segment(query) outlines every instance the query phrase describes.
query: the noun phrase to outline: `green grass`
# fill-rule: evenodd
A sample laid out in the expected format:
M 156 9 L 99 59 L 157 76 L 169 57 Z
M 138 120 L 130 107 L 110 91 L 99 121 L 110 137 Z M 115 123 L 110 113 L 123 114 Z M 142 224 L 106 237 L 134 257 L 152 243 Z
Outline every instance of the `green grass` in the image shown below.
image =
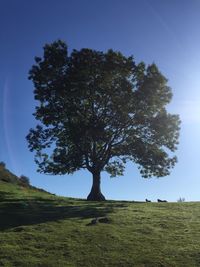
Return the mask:
M 46 267 L 60 267 L 75 266 L 79 267 L 130 266 L 146 267 L 167 266 L 171 267 L 176 266 L 200 266 L 200 203 L 140 203 L 116 201 L 96 202 L 91 203 L 83 200 L 55 196 L 32 188 L 28 188 L 6 182 L 0 180 L 0 266 L 11 267 Z M 99 223 L 95 225 L 90 225 L 91 220 L 96 217 L 105 217 L 110 219 L 110 223 Z

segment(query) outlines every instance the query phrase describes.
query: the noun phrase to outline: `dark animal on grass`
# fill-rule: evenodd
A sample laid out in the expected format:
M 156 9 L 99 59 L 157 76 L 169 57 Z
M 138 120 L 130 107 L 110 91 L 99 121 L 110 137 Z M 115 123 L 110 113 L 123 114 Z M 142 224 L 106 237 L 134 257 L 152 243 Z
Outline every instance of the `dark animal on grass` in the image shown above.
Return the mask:
M 165 200 L 157 199 L 158 202 L 167 202 L 167 200 Z
M 99 218 L 98 222 L 99 221 L 101 223 L 109 223 L 110 221 L 110 219 L 106 217 L 102 217 L 104 218 Z
M 151 202 L 151 200 L 145 199 L 146 202 Z
M 98 218 L 94 218 L 96 219 L 92 219 L 90 224 L 93 225 L 97 223 L 98 223 Z
M 88 226 L 95 225 L 99 223 L 109 223 L 110 221 L 110 219 L 106 217 L 101 217 L 103 218 L 96 218 L 92 219 L 90 223 L 86 225 Z

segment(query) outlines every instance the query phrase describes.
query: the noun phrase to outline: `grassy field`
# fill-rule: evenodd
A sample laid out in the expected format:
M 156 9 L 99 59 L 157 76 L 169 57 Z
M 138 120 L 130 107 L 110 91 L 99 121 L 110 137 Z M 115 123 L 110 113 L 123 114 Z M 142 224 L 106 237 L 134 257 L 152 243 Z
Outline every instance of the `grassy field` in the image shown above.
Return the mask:
M 24 187 L 0 180 L 0 266 L 7 267 L 54 267 L 81 266 L 86 267 L 123 266 L 137 267 L 176 266 L 200 266 L 200 203 L 145 203 L 109 201 L 98 203 L 75 199 L 59 197 L 32 188 Z M 91 224 L 92 219 L 106 216 L 109 221 L 104 223 Z

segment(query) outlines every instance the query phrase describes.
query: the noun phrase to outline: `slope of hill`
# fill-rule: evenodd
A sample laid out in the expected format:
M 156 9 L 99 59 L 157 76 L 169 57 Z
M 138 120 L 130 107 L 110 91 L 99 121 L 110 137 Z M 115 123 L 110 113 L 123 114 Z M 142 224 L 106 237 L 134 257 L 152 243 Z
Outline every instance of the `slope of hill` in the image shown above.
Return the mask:
M 2 176 L 2 170 L 0 182 L 0 266 L 7 267 L 46 267 L 54 267 L 81 266 L 85 267 L 124 266 L 152 267 L 161 266 L 200 266 L 200 203 L 139 203 L 118 201 L 92 202 L 77 199 L 58 197 L 34 188 L 24 187 L 17 184 L 3 181 Z M 95 223 L 90 222 L 96 217 L 105 219 Z
M 6 168 L 4 163 L 2 162 L 0 162 L 0 181 L 3 181 L 9 183 L 15 184 L 19 184 L 19 180 L 17 176 L 13 174 L 8 170 Z

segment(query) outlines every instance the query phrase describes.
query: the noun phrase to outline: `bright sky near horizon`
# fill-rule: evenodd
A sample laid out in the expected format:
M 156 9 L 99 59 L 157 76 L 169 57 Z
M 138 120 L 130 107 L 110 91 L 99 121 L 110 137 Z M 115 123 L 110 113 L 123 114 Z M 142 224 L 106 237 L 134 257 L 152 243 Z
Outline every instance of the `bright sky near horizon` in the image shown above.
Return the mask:
M 132 164 L 128 164 L 124 176 L 110 179 L 108 174 L 102 173 L 102 191 L 107 199 L 140 200 L 147 198 L 154 201 L 158 198 L 176 201 L 180 197 L 184 197 L 187 201 L 200 200 L 200 178 L 199 169 L 200 159 L 199 155 L 200 147 L 200 1 L 196 0 L 77 0 L 45 0 L 41 1 L 37 0 L 0 0 L 0 138 L 0 161 L 4 161 L 8 169 L 18 175 L 22 174 L 29 177 L 32 184 L 59 195 L 85 198 L 90 191 L 92 179 L 90 173 L 86 171 L 80 171 L 72 175 L 58 176 L 49 176 L 36 173 L 37 166 L 34 162 L 34 154 L 29 152 L 25 138 L 30 128 L 35 126 L 36 122 L 32 115 L 35 105 L 32 82 L 27 79 L 29 71 L 34 62 L 34 56 L 42 56 L 42 48 L 44 44 L 59 39 L 66 41 L 70 50 L 74 49 L 89 48 L 105 51 L 110 48 L 121 51 L 124 55 L 133 55 L 137 63 L 143 61 L 148 64 L 155 62 L 160 70 L 168 79 L 168 83 L 173 92 L 173 99 L 167 110 L 180 115 L 182 122 L 179 148 L 176 153 L 179 161 L 169 176 L 159 179 L 155 178 L 145 179 L 141 178 L 138 169 Z

